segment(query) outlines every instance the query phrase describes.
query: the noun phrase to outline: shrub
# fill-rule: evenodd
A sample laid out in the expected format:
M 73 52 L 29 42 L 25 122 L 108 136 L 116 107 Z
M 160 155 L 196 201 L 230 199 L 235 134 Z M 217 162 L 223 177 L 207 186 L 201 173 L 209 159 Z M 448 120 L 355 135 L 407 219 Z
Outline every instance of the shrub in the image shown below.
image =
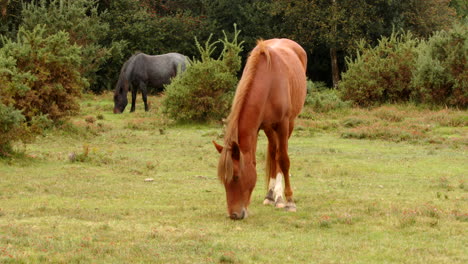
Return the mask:
M 418 101 L 433 104 L 453 106 L 467 107 L 468 101 L 468 24 L 456 25 L 451 31 L 441 31 L 436 33 L 429 39 L 421 43 L 418 50 L 418 58 L 412 84 L 414 87 L 414 98 Z
M 379 42 L 377 46 L 373 48 L 369 48 L 362 41 L 359 46 L 355 60 L 347 56 L 346 61 L 348 71 L 342 74 L 342 80 L 339 84 L 344 100 L 352 100 L 357 104 L 363 106 L 368 106 L 377 105 L 388 102 L 394 102 L 409 101 L 412 91 L 411 80 L 417 53 L 416 48 L 419 41 L 412 37 L 411 33 L 392 33 L 390 37 L 383 37 Z
M 98 76 L 102 68 L 111 55 L 120 54 L 120 50 L 124 48 L 119 42 L 109 43 L 107 48 L 101 44 L 110 32 L 109 25 L 101 19 L 107 12 L 98 13 L 98 5 L 96 0 L 41 0 L 23 4 L 22 15 L 23 20 L 21 25 L 27 30 L 31 31 L 39 24 L 47 25 L 44 35 L 49 35 L 54 34 L 60 31 L 64 31 L 68 33 L 70 45 L 76 44 L 81 46 L 80 52 L 80 56 L 83 62 L 79 68 L 81 75 L 86 79 L 93 90 L 99 90 L 99 85 L 103 85 L 104 80 Z
M 201 56 L 201 60 L 196 60 L 191 61 L 190 65 L 183 74 L 177 76 L 166 88 L 166 96 L 163 102 L 164 112 L 174 119 L 186 121 L 190 120 L 195 121 L 199 121 L 218 120 L 227 115 L 230 108 L 231 101 L 236 87 L 237 81 L 236 73 L 240 70 L 241 60 L 239 54 L 242 50 L 241 43 L 236 42 L 239 32 L 236 28 L 232 42 L 228 40 L 226 34 L 224 40 L 219 40 L 210 44 L 211 37 L 209 37 L 203 48 L 195 38 L 196 44 Z M 216 59 L 212 58 L 212 53 L 216 50 L 215 45 L 219 43 L 223 45 L 223 49 L 220 56 Z
M 11 143 L 15 141 L 29 142 L 33 140 L 36 134 L 40 134 L 43 130 L 51 125 L 51 121 L 42 115 L 36 116 L 27 123 L 24 115 L 22 115 L 21 111 L 14 108 L 6 105 L 0 102 L 0 156 L 7 156 L 13 151 Z
M 21 139 L 21 135 L 20 131 L 21 131 L 22 124 L 25 120 L 25 117 L 21 113 L 21 111 L 17 110 L 12 107 L 8 107 L 0 102 L 0 156 L 4 156 L 11 152 L 11 142 Z
M 311 106 L 315 112 L 328 112 L 334 110 L 346 108 L 350 106 L 349 102 L 341 100 L 338 90 L 328 88 L 325 83 L 321 82 L 317 82 L 307 81 L 307 94 L 306 98 L 305 105 Z
M 81 50 L 78 46 L 69 44 L 68 33 L 62 32 L 44 37 L 45 26 L 37 26 L 31 32 L 20 27 L 16 42 L 5 38 L 0 39 L 4 46 L 0 49 L 0 155 L 5 156 L 12 151 L 11 143 L 15 141 L 29 142 L 36 134 L 40 133 L 53 122 L 79 112 L 79 105 L 77 100 L 85 83 L 77 69 L 81 62 L 79 55 Z
M 45 26 L 38 25 L 31 32 L 20 27 L 16 42 L 2 38 L 3 46 L 0 50 L 0 78 L 1 82 L 0 97 L 1 102 L 16 109 L 21 110 L 27 121 L 31 121 L 35 116 L 46 115 L 50 119 L 55 121 L 79 112 L 79 105 L 77 100 L 85 83 L 78 70 L 81 62 L 80 49 L 77 45 L 70 45 L 68 34 L 62 31 L 52 35 L 45 36 Z

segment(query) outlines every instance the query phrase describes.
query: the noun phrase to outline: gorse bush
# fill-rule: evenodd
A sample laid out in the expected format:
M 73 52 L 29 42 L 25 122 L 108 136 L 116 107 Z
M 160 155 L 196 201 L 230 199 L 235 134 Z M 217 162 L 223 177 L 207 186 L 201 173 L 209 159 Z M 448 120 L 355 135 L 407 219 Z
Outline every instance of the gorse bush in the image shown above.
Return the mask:
M 17 110 L 12 107 L 8 107 L 0 102 L 0 156 L 4 156 L 11 152 L 11 141 L 21 140 L 21 129 L 26 118 L 21 114 L 21 111 Z
M 418 49 L 418 57 L 412 83 L 414 88 L 415 100 L 426 103 L 453 106 L 468 107 L 468 24 L 466 24 L 454 26 L 453 30 L 436 32 L 431 38 L 421 43 Z
M 199 121 L 218 120 L 227 115 L 230 108 L 231 101 L 236 87 L 237 81 L 236 73 L 240 70 L 241 64 L 241 58 L 239 54 L 242 50 L 242 42 L 238 43 L 237 39 L 240 31 L 235 30 L 233 40 L 229 41 L 226 35 L 224 39 L 211 43 L 211 37 L 206 41 L 205 46 L 201 46 L 199 42 L 195 39 L 201 58 L 200 60 L 194 59 L 184 73 L 176 77 L 171 84 L 166 87 L 166 92 L 163 104 L 164 112 L 173 119 L 184 121 Z M 223 45 L 223 49 L 220 56 L 216 59 L 211 57 L 218 43 Z
M 75 45 L 70 45 L 68 33 L 62 31 L 52 35 L 45 35 L 45 26 L 38 25 L 31 32 L 20 27 L 16 41 L 4 38 L 1 39 L 3 46 L 0 50 L 0 105 L 1 109 L 0 120 L 1 129 L 0 138 L 0 154 L 4 155 L 11 150 L 10 146 L 12 141 L 20 140 L 25 141 L 32 139 L 34 134 L 41 132 L 44 127 L 49 125 L 51 121 L 56 121 L 77 113 L 79 109 L 78 99 L 85 82 L 81 76 L 79 70 L 81 60 L 79 47 Z
M 346 58 L 348 71 L 342 74 L 342 80 L 339 85 L 345 100 L 351 100 L 360 105 L 365 106 L 377 105 L 387 102 L 395 102 L 408 101 L 412 95 L 411 81 L 416 62 L 418 40 L 412 37 L 411 33 L 392 33 L 390 37 L 383 37 L 375 48 L 368 48 L 362 41 L 360 44 L 355 59 Z
M 45 115 L 50 119 L 55 121 L 64 117 L 76 114 L 79 110 L 78 98 L 85 83 L 79 72 L 81 61 L 79 46 L 69 44 L 68 33 L 62 31 L 55 34 L 46 36 L 45 27 L 39 25 L 31 31 L 20 28 L 16 42 L 8 39 L 2 39 L 4 45 L 0 52 L 0 80 L 2 80 L 0 94 L 2 102 L 21 111 L 27 120 L 31 120 L 34 116 Z
M 110 32 L 109 24 L 104 22 L 102 18 L 108 12 L 99 13 L 96 0 L 42 0 L 24 4 L 21 15 L 23 19 L 22 26 L 27 30 L 31 31 L 39 24 L 47 25 L 44 35 L 54 34 L 60 31 L 64 31 L 68 33 L 70 44 L 76 44 L 81 46 L 80 53 L 81 60 L 86 63 L 81 64 L 79 68 L 80 73 L 87 81 L 93 90 L 100 90 L 95 86 L 103 85 L 106 81 L 105 76 L 101 76 L 100 70 L 104 67 L 104 63 L 113 55 L 118 56 L 123 48 L 121 43 L 117 41 L 110 43 L 106 47 L 101 44 Z
M 15 141 L 21 141 L 25 143 L 31 142 L 36 137 L 34 136 L 41 133 L 51 125 L 51 120 L 47 119 L 47 117 L 43 115 L 33 117 L 30 121 L 26 121 L 26 119 L 20 110 L 15 109 L 14 107 L 8 106 L 0 102 L 0 157 L 9 155 L 13 150 L 11 144 Z

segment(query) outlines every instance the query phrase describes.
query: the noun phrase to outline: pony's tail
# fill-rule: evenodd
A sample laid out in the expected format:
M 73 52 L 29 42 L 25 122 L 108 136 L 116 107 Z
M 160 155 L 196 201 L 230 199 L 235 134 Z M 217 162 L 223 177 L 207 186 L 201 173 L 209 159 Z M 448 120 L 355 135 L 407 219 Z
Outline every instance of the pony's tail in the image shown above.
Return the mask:
M 255 52 L 256 53 L 258 53 L 258 55 L 264 54 L 266 58 L 268 67 L 270 67 L 270 65 L 271 59 L 269 50 L 267 45 L 263 39 L 259 39 L 257 42 L 257 46 Z

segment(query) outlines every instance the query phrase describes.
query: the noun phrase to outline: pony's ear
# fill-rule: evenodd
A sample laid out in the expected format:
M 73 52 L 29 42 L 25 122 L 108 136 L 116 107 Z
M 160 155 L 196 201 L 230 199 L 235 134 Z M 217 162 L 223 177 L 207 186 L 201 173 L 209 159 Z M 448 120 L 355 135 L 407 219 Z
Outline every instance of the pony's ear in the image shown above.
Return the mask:
M 235 141 L 231 142 L 231 156 L 233 160 L 240 160 L 240 152 L 239 145 L 235 142 L 233 142 Z
M 221 153 L 223 149 L 223 146 L 222 146 L 218 144 L 213 140 L 214 141 L 212 141 L 215 147 L 219 153 Z

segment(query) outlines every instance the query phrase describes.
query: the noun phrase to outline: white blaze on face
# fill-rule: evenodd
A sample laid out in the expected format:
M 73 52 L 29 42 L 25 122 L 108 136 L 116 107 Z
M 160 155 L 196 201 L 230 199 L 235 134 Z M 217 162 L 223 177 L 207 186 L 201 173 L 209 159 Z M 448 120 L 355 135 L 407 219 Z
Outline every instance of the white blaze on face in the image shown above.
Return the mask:
M 272 180 L 273 180 L 274 184 L 274 198 L 276 202 L 280 196 L 282 199 L 284 193 L 283 186 L 282 181 L 283 183 L 283 175 L 282 173 L 278 173 L 275 180 L 272 179 L 270 179 L 270 187 L 271 185 Z

